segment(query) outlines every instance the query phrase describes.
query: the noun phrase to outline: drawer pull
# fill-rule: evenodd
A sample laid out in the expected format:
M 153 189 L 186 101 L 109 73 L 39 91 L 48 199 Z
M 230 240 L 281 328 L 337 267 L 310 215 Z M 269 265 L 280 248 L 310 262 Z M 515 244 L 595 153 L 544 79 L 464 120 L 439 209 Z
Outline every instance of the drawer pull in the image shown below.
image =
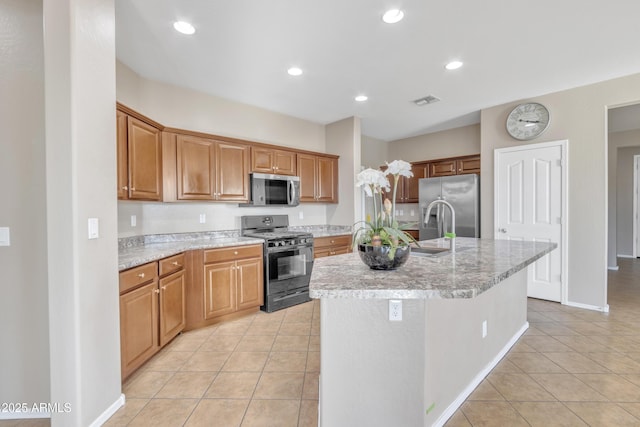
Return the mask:
M 171 263 L 173 266 L 179 266 L 179 265 L 178 261 L 175 261 Z
M 140 278 L 144 278 L 145 277 L 145 273 L 140 273 L 136 275 Z
M 166 286 L 162 286 L 161 289 L 164 291 L 166 291 Z
M 336 242 L 334 240 L 330 240 L 330 243 L 333 244 Z
M 238 255 L 238 251 L 234 251 L 234 255 Z
M 154 289 L 154 293 L 159 294 L 160 290 L 159 292 L 159 289 Z

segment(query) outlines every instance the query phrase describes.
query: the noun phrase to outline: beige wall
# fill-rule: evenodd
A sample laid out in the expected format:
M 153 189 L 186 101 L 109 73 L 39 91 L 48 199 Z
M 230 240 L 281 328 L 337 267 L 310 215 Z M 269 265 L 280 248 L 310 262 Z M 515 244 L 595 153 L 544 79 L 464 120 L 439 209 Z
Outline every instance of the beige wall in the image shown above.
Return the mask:
M 2 204 L 0 211 L 0 227 L 10 227 L 11 247 L 0 247 L 0 269 L 2 276 L 0 283 L 0 334 L 3 343 L 0 352 L 0 402 L 25 402 L 30 404 L 50 401 L 47 266 L 45 163 L 43 32 L 42 27 L 42 0 L 5 0 L 0 3 L 0 20 L 2 24 L 0 66 L 0 127 L 4 133 L 0 158 L 0 197 Z
M 328 151 L 339 156 L 339 185 L 338 189 L 339 203 L 327 205 L 327 223 L 333 225 L 352 225 L 361 218 L 361 204 L 360 193 L 356 193 L 355 180 L 356 173 L 360 170 L 361 158 L 360 118 L 351 117 L 326 126 L 326 142 Z
M 389 142 L 388 155 L 391 160 L 400 159 L 408 161 L 417 161 L 459 156 L 476 154 L 480 153 L 481 146 L 480 141 L 480 125 L 477 124 L 418 136 Z
M 100 425 L 110 413 L 122 403 L 120 372 L 120 350 L 116 189 L 115 116 L 115 29 L 113 0 L 44 0 L 45 98 L 48 266 L 49 296 L 49 332 L 51 379 L 51 402 L 70 403 L 71 412 L 52 412 L 52 426 L 77 426 Z M 87 228 L 88 218 L 98 218 L 100 228 L 100 238 L 88 240 Z M 28 303 L 26 308 L 30 313 L 34 309 Z
M 340 153 L 326 149 L 325 126 L 315 123 L 183 88 L 146 79 L 138 75 L 124 64 L 117 62 L 116 75 L 117 100 L 166 126 L 320 152 Z M 239 217 L 245 215 L 288 214 L 291 225 L 312 225 L 332 223 L 327 217 L 328 204 L 303 204 L 294 208 L 240 208 L 237 203 L 206 203 L 200 202 L 167 204 L 132 202 L 118 202 L 118 237 L 148 234 L 235 229 L 239 228 Z M 200 225 L 198 216 L 202 213 L 206 214 L 207 222 Z M 137 225 L 131 228 L 131 215 L 136 215 Z M 332 147 L 340 150 L 340 145 Z
M 607 222 L 607 142 L 606 127 L 607 107 L 629 104 L 640 99 L 640 74 L 629 76 L 530 99 L 545 104 L 549 109 L 552 116 L 550 127 L 543 135 L 529 142 L 520 142 L 510 138 L 505 129 L 505 123 L 508 113 L 520 102 L 514 102 L 486 109 L 481 112 L 482 200 L 481 213 L 483 238 L 493 237 L 493 164 L 494 149 L 531 143 L 569 139 L 568 152 L 569 175 L 568 250 L 568 301 L 596 307 L 606 306 Z
M 378 139 L 362 135 L 361 142 L 361 164 L 366 168 L 372 168 L 376 169 L 385 164 L 385 162 L 389 162 L 394 159 L 390 159 L 388 154 L 389 150 L 389 143 Z

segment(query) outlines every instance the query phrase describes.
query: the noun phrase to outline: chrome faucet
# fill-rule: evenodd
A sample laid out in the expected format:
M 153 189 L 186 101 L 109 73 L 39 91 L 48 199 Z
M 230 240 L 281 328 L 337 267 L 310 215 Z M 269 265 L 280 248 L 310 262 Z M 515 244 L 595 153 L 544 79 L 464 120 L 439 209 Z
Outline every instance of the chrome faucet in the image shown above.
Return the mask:
M 449 234 L 450 244 L 450 251 L 455 253 L 455 239 L 456 235 L 455 228 L 455 211 L 452 205 L 445 200 L 439 199 L 433 201 L 428 205 L 424 221 L 425 226 L 426 226 L 430 217 L 430 214 L 433 207 L 438 204 L 441 204 L 448 207 L 451 213 L 452 218 L 451 225 L 451 233 L 445 233 L 445 238 Z

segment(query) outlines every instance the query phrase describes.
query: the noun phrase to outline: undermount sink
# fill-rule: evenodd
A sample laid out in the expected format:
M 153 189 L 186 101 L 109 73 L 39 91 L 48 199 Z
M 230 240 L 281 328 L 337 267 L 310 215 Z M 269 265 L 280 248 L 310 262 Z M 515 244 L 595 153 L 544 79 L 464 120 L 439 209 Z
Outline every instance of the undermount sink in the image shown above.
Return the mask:
M 446 255 L 451 252 L 449 248 L 431 247 L 411 247 L 411 251 L 410 255 L 423 256 L 431 256 Z

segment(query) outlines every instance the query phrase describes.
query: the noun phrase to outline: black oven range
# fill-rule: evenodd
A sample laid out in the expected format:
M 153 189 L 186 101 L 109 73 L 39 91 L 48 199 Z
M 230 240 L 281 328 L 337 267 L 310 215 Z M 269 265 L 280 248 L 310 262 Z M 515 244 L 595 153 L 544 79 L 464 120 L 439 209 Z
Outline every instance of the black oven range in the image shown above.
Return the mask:
M 306 232 L 288 231 L 289 220 L 287 215 L 241 216 L 241 232 L 243 236 L 260 238 L 264 239 L 264 280 L 265 291 L 264 305 L 260 308 L 268 313 L 309 301 L 309 284 L 313 263 L 313 234 Z

